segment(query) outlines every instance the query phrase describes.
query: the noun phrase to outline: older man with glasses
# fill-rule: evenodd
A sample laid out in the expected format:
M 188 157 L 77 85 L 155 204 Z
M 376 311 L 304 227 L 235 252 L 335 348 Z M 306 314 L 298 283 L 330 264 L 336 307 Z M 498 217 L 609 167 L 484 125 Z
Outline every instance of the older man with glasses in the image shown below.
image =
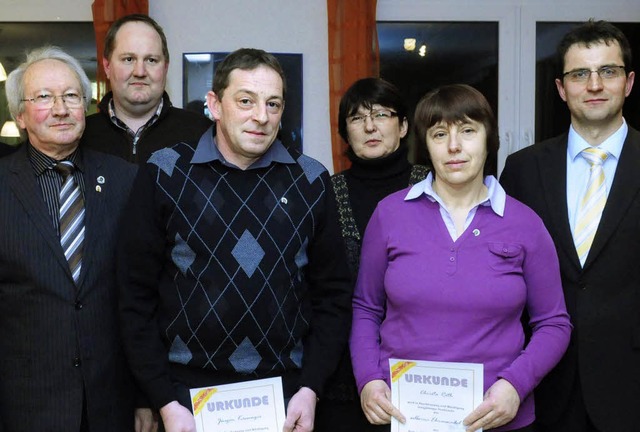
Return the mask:
M 77 147 L 85 126 L 85 114 L 91 95 L 90 82 L 78 61 L 57 47 L 45 47 L 31 52 L 20 66 L 9 75 L 6 86 L 9 109 L 27 141 L 18 150 L 0 161 L 0 329 L 0 431 L 85 431 L 98 432 L 133 431 L 135 426 L 132 382 L 121 347 L 116 315 L 116 288 L 115 269 L 117 228 L 136 170 L 135 166 L 117 158 Z M 138 432 L 154 427 L 149 420 L 144 427 L 138 422 Z M 150 410 L 139 410 L 138 414 L 151 420 Z

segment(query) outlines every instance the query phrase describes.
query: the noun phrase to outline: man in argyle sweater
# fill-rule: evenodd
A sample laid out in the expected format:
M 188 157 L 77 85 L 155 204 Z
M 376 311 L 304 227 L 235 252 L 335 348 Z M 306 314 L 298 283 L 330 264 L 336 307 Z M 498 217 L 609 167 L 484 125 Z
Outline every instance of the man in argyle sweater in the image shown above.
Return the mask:
M 351 314 L 351 288 L 328 171 L 317 161 L 285 147 L 276 137 L 284 105 L 285 83 L 283 72 L 275 57 L 261 50 L 241 49 L 229 55 L 219 66 L 207 102 L 217 124 L 203 135 L 195 149 L 183 143 L 155 152 L 140 171 L 132 194 L 124 243 L 120 309 L 126 351 L 137 382 L 161 416 L 164 429 L 169 432 L 196 431 L 187 389 L 281 375 L 288 404 L 285 430 L 312 431 L 316 401 L 328 376 L 333 372 L 347 338 Z

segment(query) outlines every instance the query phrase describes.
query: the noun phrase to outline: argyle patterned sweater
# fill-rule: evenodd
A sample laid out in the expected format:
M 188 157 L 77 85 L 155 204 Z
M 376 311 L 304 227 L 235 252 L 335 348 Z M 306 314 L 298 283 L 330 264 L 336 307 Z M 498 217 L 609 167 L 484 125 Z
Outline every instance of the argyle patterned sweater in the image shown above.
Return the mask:
M 225 166 L 219 160 L 203 164 L 191 163 L 194 151 L 190 145 L 179 144 L 171 148 L 157 151 L 141 169 L 131 199 L 124 245 L 125 268 L 121 292 L 121 314 L 125 345 L 134 374 L 155 408 L 176 399 L 172 385 L 174 380 L 193 387 L 282 375 L 286 393 L 290 395 L 300 386 L 307 386 L 320 394 L 325 381 L 335 368 L 347 338 L 351 315 L 350 301 L 352 292 L 328 172 L 318 161 L 290 150 L 295 163 L 274 162 L 264 168 L 242 170 Z

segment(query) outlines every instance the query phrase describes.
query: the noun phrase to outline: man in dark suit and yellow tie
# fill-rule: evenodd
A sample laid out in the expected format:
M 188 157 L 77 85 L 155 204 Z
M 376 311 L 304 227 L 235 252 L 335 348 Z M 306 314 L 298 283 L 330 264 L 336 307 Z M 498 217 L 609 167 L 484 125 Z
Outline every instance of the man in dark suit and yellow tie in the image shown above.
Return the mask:
M 90 82 L 78 62 L 59 48 L 47 47 L 29 53 L 25 62 L 10 74 L 6 86 L 9 110 L 28 140 L 18 150 L 0 160 L 0 311 L 0 429 L 9 432 L 35 431 L 46 432 L 109 432 L 134 430 L 134 410 L 132 382 L 121 348 L 116 315 L 116 232 L 135 172 L 135 167 L 117 158 L 77 147 L 85 125 L 85 112 L 91 97 Z
M 536 391 L 536 431 L 575 432 L 639 430 L 640 426 L 640 133 L 626 124 L 622 112 L 625 99 L 631 92 L 635 76 L 631 68 L 631 50 L 625 35 L 611 23 L 592 20 L 570 31 L 558 45 L 558 76 L 555 82 L 560 96 L 567 104 L 571 114 L 571 127 L 567 133 L 524 149 L 508 157 L 501 179 L 506 192 L 533 208 L 541 217 L 554 240 L 559 257 L 567 308 L 574 326 L 570 345 L 562 361 L 543 381 Z

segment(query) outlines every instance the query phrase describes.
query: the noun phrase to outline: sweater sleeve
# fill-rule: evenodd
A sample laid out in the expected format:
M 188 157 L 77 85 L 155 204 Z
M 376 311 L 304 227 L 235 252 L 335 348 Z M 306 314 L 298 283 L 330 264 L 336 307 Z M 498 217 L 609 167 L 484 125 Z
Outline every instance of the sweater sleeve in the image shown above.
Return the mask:
M 351 355 L 354 373 L 359 393 L 369 381 L 380 379 L 384 380 L 388 375 L 386 365 L 380 365 L 380 328 L 385 312 L 386 296 L 384 286 L 384 279 L 388 262 L 386 236 L 380 218 L 379 206 L 374 212 L 366 228 L 362 246 L 359 272 L 353 298 L 353 321 L 350 342 Z
M 504 370 L 497 375 L 507 380 L 515 387 L 521 400 L 528 396 L 544 377 L 560 360 L 567 349 L 572 328 L 565 304 L 561 281 L 558 258 L 552 239 L 540 219 L 532 211 L 529 215 L 519 215 L 531 219 L 526 224 L 529 228 L 526 245 L 526 253 L 523 263 L 523 273 L 527 289 L 526 307 L 530 318 L 529 323 L 532 333 L 529 343 L 519 356 Z
M 337 367 L 347 343 L 351 319 L 352 284 L 345 251 L 338 223 L 338 215 L 333 192 L 328 174 L 321 176 L 325 186 L 324 201 L 317 225 L 309 246 L 309 261 L 307 275 L 311 298 L 312 315 L 309 334 L 304 344 L 304 359 L 299 385 L 308 387 L 315 391 L 317 396 L 321 397 L 325 382 Z
M 157 173 L 148 165 L 142 165 L 134 184 L 126 214 L 120 247 L 118 271 L 119 285 L 119 313 L 123 343 L 132 372 L 144 394 L 148 397 L 153 408 L 158 409 L 170 402 L 177 399 L 171 382 L 166 349 L 161 339 L 156 314 L 159 302 L 159 294 L 158 289 L 163 260 L 163 255 L 166 248 L 162 219 L 163 213 L 155 198 L 155 177 Z

